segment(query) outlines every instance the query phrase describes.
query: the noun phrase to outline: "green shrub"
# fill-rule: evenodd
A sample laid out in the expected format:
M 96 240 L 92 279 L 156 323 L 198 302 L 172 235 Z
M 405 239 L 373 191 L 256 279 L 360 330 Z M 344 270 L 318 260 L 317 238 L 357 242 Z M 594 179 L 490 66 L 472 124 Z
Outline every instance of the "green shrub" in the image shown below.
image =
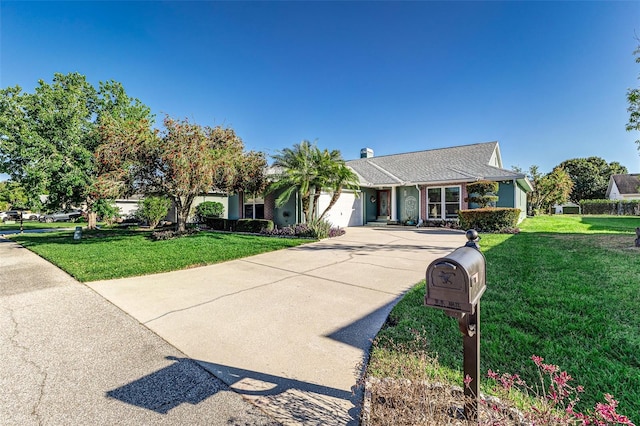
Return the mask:
M 517 225 L 520 213 L 520 209 L 512 208 L 486 208 L 482 209 L 460 210 L 458 213 L 461 229 L 475 229 L 484 232 L 499 232 L 504 229 L 514 229 Z
M 197 229 L 188 229 L 184 231 L 168 230 L 154 231 L 150 236 L 151 240 L 158 241 L 168 240 L 196 234 L 200 231 Z
M 223 231 L 232 231 L 236 229 L 237 220 L 232 219 L 216 218 L 207 218 L 204 222 L 208 227 L 214 230 Z
M 236 225 L 236 232 L 242 232 L 259 233 L 263 229 L 267 230 L 271 230 L 274 228 L 274 224 L 272 220 L 258 219 L 238 219 Z
M 594 199 L 592 200 L 581 200 L 580 205 L 582 210 L 582 214 L 588 215 L 590 214 L 621 215 L 640 216 L 640 200 L 620 200 L 598 199 Z
M 109 225 L 113 224 L 119 217 L 120 213 L 120 208 L 115 205 L 114 200 L 99 199 L 93 207 L 93 211 L 105 222 Z
M 155 228 L 160 221 L 166 216 L 171 205 L 171 201 L 168 197 L 154 196 L 149 196 L 138 202 L 138 208 L 135 214 L 141 220 L 147 222 L 150 228 Z
M 307 223 L 309 227 L 312 232 L 314 238 L 319 239 L 323 239 L 328 238 L 331 230 L 331 224 L 327 221 L 323 219 L 322 220 L 314 219 Z
M 482 180 L 473 183 L 467 184 L 467 190 L 469 194 L 469 197 L 465 198 L 465 201 L 478 204 L 481 209 L 493 205 L 498 199 L 497 193 L 499 189 L 499 183 L 492 181 Z
M 206 201 L 196 206 L 196 220 L 199 222 L 206 222 L 207 219 L 218 218 L 222 217 L 224 214 L 224 208 L 223 204 L 219 202 L 210 201 Z

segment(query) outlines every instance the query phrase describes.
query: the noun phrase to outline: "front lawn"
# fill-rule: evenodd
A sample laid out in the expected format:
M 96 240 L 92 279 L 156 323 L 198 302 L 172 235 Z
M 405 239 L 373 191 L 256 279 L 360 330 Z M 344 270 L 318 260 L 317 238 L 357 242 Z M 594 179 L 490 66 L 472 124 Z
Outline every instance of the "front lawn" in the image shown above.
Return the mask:
M 585 410 L 604 400 L 604 393 L 612 393 L 620 403 L 618 412 L 627 415 L 636 423 L 640 423 L 640 250 L 634 247 L 635 228 L 640 226 L 640 217 L 570 216 L 543 216 L 527 219 L 522 225 L 520 235 L 482 234 L 480 244 L 487 261 L 487 289 L 481 302 L 481 370 L 486 373 L 488 369 L 519 374 L 531 384 L 537 383 L 537 371 L 530 357 L 535 354 L 567 371 L 585 390 L 578 408 Z M 424 342 L 421 348 L 437 356 L 441 369 L 431 375 L 439 379 L 455 377 L 461 385 L 462 353 L 462 340 L 455 321 L 439 310 L 423 306 L 424 286 L 422 281 L 396 305 L 373 347 L 369 367 L 369 375 L 378 377 L 397 376 L 396 372 L 402 370 L 393 365 L 398 343 L 415 345 L 417 329 Z
M 45 229 L 68 228 L 74 228 L 77 226 L 86 226 L 86 223 L 59 222 L 47 223 L 40 222 L 36 221 L 29 221 L 25 220 L 23 223 L 23 229 L 26 230 Z M 3 231 L 16 230 L 20 230 L 20 222 L 18 221 L 14 223 L 4 223 L 0 222 L 0 235 Z
M 176 270 L 222 262 L 261 253 L 299 245 L 310 241 L 306 240 L 264 237 L 258 236 L 210 232 L 201 232 L 197 234 L 171 240 L 153 241 L 149 238 L 150 231 L 108 230 L 84 231 L 81 241 L 73 241 L 73 231 L 59 232 L 43 234 L 25 234 L 15 235 L 11 238 L 67 272 L 82 282 L 142 275 Z

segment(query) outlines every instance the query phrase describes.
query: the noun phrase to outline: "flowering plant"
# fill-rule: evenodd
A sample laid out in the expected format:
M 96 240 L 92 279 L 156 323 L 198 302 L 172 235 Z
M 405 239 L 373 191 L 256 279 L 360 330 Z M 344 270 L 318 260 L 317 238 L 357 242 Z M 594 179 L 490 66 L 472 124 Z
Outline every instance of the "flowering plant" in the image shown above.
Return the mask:
M 529 385 L 516 374 L 501 373 L 488 370 L 487 376 L 494 382 L 493 391 L 500 396 L 504 396 L 503 400 L 511 400 L 515 391 L 536 397 L 536 403 L 528 410 L 521 413 L 529 424 L 538 425 L 589 425 L 598 426 L 621 425 L 635 426 L 629 418 L 616 412 L 618 402 L 609 394 L 604 395 L 606 403 L 597 403 L 592 411 L 585 413 L 576 410 L 576 405 L 579 400 L 579 394 L 584 392 L 583 386 L 573 385 L 573 379 L 567 372 L 563 371 L 556 365 L 544 363 L 544 358 L 534 355 L 531 358 L 538 370 L 539 382 L 535 388 Z M 487 407 L 490 420 L 489 424 L 500 424 L 499 420 L 506 420 L 504 416 L 513 417 L 513 409 L 506 409 L 503 402 L 494 398 L 483 398 L 480 402 Z M 465 385 L 469 386 L 470 380 L 465 380 Z

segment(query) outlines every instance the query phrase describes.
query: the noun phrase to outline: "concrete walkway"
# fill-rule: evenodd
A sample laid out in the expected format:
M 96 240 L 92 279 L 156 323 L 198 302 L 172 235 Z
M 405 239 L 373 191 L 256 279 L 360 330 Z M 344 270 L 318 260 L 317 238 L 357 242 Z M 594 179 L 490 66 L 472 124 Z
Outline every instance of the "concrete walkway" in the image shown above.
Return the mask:
M 401 295 L 424 277 L 426 268 L 432 260 L 446 254 L 466 241 L 464 234 L 456 231 L 392 227 L 384 228 L 349 228 L 342 237 L 210 266 L 148 276 L 88 283 L 88 285 L 218 377 L 239 393 L 250 399 L 276 420 L 286 424 L 333 425 L 357 424 L 360 398 L 356 385 L 360 372 L 359 365 L 368 352 L 370 341 L 377 333 L 393 305 Z
M 212 425 L 275 425 L 274 421 L 192 360 L 106 300 L 65 273 L 36 255 L 14 243 L 0 238 L 0 357 L 2 364 L 0 371 L 0 425 Z

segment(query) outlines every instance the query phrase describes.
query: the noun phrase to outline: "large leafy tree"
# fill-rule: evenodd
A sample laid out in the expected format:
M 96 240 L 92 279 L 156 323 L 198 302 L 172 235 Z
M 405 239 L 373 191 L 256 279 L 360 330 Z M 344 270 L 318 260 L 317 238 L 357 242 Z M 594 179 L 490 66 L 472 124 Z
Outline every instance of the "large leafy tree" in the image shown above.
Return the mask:
M 136 120 L 120 120 L 109 117 L 101 122 L 100 133 L 102 142 L 96 154 L 102 172 L 99 184 L 105 193 L 116 194 L 139 193 L 164 195 L 171 198 L 176 208 L 178 231 L 184 231 L 193 201 L 197 195 L 216 189 L 224 191 L 261 190 L 264 186 L 264 170 L 267 164 L 262 154 L 244 151 L 243 142 L 231 128 L 213 127 L 203 127 L 185 120 L 176 120 L 169 117 L 164 118 L 164 132 L 151 129 L 150 122 L 144 118 Z
M 551 173 L 545 174 L 541 173 L 537 165 L 532 165 L 529 170 L 528 176 L 532 183 L 534 188 L 532 192 L 528 195 L 529 199 L 529 203 L 533 213 L 547 211 L 555 204 L 562 204 L 569 200 L 569 197 L 573 187 L 573 182 L 565 170 L 560 167 L 556 167 Z
M 627 109 L 630 115 L 629 120 L 626 126 L 626 131 L 636 131 L 640 132 L 640 87 L 632 88 L 628 89 L 627 94 L 627 100 L 629 105 Z M 635 61 L 640 64 L 640 44 L 637 49 L 633 52 L 636 57 Z M 640 151 L 640 138 L 636 140 L 638 150 Z M 640 80 L 640 76 L 638 79 Z
M 41 80 L 33 93 L 26 93 L 18 86 L 0 90 L 0 171 L 7 173 L 23 186 L 31 199 L 47 194 L 47 209 L 67 208 L 86 204 L 90 215 L 89 227 L 96 225 L 92 206 L 101 196 L 95 186 L 98 176 L 94 155 L 99 142 L 96 123 L 107 115 L 118 117 L 135 116 L 150 116 L 150 110 L 139 101 L 128 97 L 121 84 L 113 81 L 100 84 L 98 91 L 79 73 L 62 74 L 56 73 L 51 84 Z
M 572 201 L 577 203 L 586 199 L 604 199 L 611 174 L 624 174 L 628 173 L 627 169 L 618 162 L 614 162 L 608 163 L 603 159 L 599 157 L 589 157 L 587 158 L 577 158 L 564 161 L 557 166 L 564 169 L 569 175 L 574 184 L 570 197 Z
M 17 209 L 37 209 L 38 204 L 29 199 L 28 195 L 24 189 L 19 183 L 11 181 L 0 182 L 0 210 Z
M 282 191 L 276 201 L 277 206 L 283 206 L 295 192 L 299 193 L 304 217 L 307 222 L 311 221 L 317 211 L 318 200 L 323 190 L 328 191 L 333 195 L 328 208 L 320 215 L 321 219 L 337 201 L 342 193 L 343 188 L 358 189 L 358 179 L 354 172 L 347 167 L 338 150 L 320 150 L 315 143 L 304 140 L 290 148 L 285 148 L 273 156 L 274 161 L 273 165 L 278 171 L 270 185 L 269 192 Z

